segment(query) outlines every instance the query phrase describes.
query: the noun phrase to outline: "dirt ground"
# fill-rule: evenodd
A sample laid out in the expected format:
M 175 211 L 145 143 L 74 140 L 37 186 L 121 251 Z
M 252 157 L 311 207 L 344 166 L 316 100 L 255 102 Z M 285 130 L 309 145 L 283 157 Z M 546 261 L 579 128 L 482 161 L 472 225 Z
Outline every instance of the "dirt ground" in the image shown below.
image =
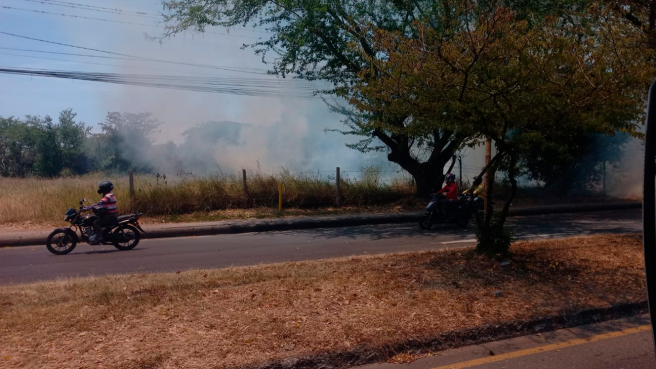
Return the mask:
M 264 364 L 289 358 L 362 348 L 376 351 L 412 339 L 430 339 L 446 332 L 623 303 L 646 300 L 641 240 L 638 236 L 612 235 L 514 243 L 512 261 L 506 266 L 466 249 L 368 256 L 215 270 L 202 270 L 163 274 L 137 274 L 62 280 L 52 282 L 0 287 L 0 366 L 4 368 L 85 368 L 140 369 L 151 368 L 238 368 Z

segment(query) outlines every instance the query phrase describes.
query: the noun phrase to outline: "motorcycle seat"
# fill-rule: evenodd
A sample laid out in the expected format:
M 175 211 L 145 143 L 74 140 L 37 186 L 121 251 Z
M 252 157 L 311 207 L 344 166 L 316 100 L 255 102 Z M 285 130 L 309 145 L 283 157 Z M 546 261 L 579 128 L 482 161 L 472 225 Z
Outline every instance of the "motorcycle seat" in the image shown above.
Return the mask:
M 128 220 L 134 216 L 135 215 L 131 214 L 129 215 L 125 215 L 119 216 L 118 215 L 117 220 L 119 223 L 123 221 Z

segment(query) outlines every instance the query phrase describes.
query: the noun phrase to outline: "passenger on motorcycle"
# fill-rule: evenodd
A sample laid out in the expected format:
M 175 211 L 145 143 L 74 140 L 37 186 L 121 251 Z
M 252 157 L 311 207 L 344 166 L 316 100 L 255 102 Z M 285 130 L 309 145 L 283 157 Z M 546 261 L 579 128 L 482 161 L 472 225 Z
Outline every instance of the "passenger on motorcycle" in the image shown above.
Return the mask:
M 474 187 L 473 194 L 473 195 L 482 198 L 480 199 L 485 199 L 486 195 L 485 191 L 485 187 L 483 183 L 481 183 Z M 464 194 L 468 194 L 471 190 L 472 189 L 468 189 L 462 192 Z
M 85 211 L 93 209 L 95 214 L 99 217 L 93 224 L 94 234 L 89 238 L 90 244 L 98 244 L 102 242 L 102 231 L 104 227 L 107 227 L 117 222 L 117 202 L 116 198 L 112 192 L 113 188 L 113 184 L 108 181 L 103 181 L 99 183 L 97 193 L 104 195 L 100 202 L 83 208 L 82 210 Z
M 446 184 L 441 190 L 436 193 L 437 195 L 445 193 L 445 197 L 441 198 L 439 201 L 443 214 L 449 219 L 453 219 L 454 208 L 456 207 L 458 198 L 458 188 L 456 182 L 456 176 L 451 173 L 447 173 L 445 177 Z

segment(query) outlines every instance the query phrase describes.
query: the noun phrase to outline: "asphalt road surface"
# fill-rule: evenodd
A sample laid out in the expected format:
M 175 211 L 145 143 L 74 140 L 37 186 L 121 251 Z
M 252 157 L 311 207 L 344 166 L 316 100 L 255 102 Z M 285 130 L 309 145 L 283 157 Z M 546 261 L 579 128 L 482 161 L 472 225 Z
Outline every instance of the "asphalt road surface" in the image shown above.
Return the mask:
M 141 272 L 166 272 L 200 268 L 217 268 L 289 261 L 317 259 L 355 255 L 436 249 L 471 245 L 475 243 L 473 228 L 460 229 L 453 225 L 436 226 L 431 231 L 422 231 L 415 223 L 318 229 L 302 231 L 274 232 L 163 239 L 143 240 L 137 248 L 131 251 L 119 251 L 110 246 L 91 246 L 81 243 L 70 255 L 56 256 L 49 253 L 45 246 L 32 246 L 0 249 L 0 284 L 8 284 L 52 279 L 62 277 Z M 641 231 L 641 210 L 551 215 L 510 218 L 517 237 L 531 239 L 601 233 L 632 233 Z
M 648 315 L 630 318 L 540 334 L 499 341 L 440 352 L 439 355 L 426 357 L 405 365 L 391 364 L 377 364 L 360 367 L 358 369 L 444 369 L 551 369 L 555 368 L 572 369 L 654 369 L 656 362 Z

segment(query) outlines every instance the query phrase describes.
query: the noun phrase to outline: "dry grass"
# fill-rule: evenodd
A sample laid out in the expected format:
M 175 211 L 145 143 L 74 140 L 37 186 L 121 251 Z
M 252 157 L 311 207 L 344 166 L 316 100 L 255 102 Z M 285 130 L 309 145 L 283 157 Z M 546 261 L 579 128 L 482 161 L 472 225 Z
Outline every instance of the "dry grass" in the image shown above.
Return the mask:
M 482 325 L 493 324 L 627 302 L 643 301 L 646 297 L 640 237 L 634 236 L 595 236 L 552 241 L 524 242 L 513 244 L 514 260 L 507 268 L 464 249 L 358 257 L 251 267 L 163 274 L 127 275 L 65 280 L 35 284 L 0 287 L 0 360 L 2 368 L 234 368 L 260 364 L 286 358 L 363 347 L 380 347 L 413 338 L 430 338 L 445 332 Z M 494 297 L 495 290 L 503 290 L 503 298 Z
M 279 218 L 288 217 L 321 216 L 360 214 L 395 213 L 413 211 L 419 211 L 424 209 L 425 204 L 414 198 L 409 198 L 392 203 L 384 205 L 348 206 L 335 207 L 331 206 L 310 209 L 298 208 L 285 209 L 281 212 L 274 208 L 269 208 L 265 207 L 244 209 L 229 209 L 204 212 L 196 212 L 177 215 L 178 214 L 144 217 L 146 223 L 150 222 L 159 223 L 163 221 L 176 223 L 247 219 Z
M 119 211 L 139 210 L 150 216 L 171 216 L 194 213 L 205 213 L 218 210 L 246 208 L 278 208 L 278 183 L 284 183 L 283 204 L 285 208 L 304 208 L 334 206 L 336 197 L 334 181 L 307 176 L 293 176 L 284 172 L 273 176 L 251 173 L 248 177 L 249 197 L 244 196 L 241 178 L 226 176 L 214 176 L 199 178 L 165 178 L 150 176 L 135 176 L 136 197 L 130 201 L 127 177 L 108 177 L 97 174 L 78 177 L 51 179 L 28 179 L 0 178 L 0 224 L 33 222 L 42 224 L 63 219 L 63 215 L 68 208 L 77 206 L 78 201 L 84 197 L 94 202 L 100 199 L 96 193 L 97 183 L 103 179 L 110 179 L 115 185 L 115 193 L 119 201 Z M 400 179 L 384 183 L 376 176 L 367 176 L 358 180 L 343 180 L 341 204 L 348 206 L 365 206 L 390 203 L 413 195 L 414 189 L 407 180 Z

